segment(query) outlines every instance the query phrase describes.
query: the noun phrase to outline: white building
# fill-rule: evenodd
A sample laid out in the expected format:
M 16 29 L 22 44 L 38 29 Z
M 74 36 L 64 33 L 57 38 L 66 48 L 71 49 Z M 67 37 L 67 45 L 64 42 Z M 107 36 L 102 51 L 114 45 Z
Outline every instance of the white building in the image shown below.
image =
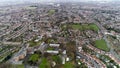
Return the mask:
M 59 53 L 59 51 L 47 50 L 46 52 L 48 53 L 57 54 Z
M 59 44 L 49 44 L 50 47 L 59 47 L 61 45 Z

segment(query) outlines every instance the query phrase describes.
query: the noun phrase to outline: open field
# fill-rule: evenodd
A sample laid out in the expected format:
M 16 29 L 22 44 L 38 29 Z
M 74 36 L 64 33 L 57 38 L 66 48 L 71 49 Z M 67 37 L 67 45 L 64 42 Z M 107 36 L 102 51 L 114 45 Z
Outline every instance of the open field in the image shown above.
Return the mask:
M 95 31 L 98 31 L 99 30 L 98 26 L 94 24 L 91 24 L 89 25 L 90 29 L 91 29 Z
M 89 30 L 98 31 L 99 29 L 97 25 L 93 24 L 71 24 L 73 25 L 69 25 L 74 29 L 83 30 Z
M 52 9 L 50 10 L 49 10 L 48 14 L 51 15 L 55 13 L 55 11 L 56 10 Z
M 82 30 L 82 26 L 78 24 L 74 24 L 72 25 L 71 25 L 73 29 L 78 29 Z
M 27 6 L 29 7 L 25 7 L 25 9 L 32 10 L 36 9 L 38 7 L 36 6 Z
M 14 65 L 10 65 L 10 68 L 25 68 L 23 64 L 12 64 Z
M 62 62 L 62 60 L 57 54 L 56 56 L 52 56 L 52 60 L 59 64 L 63 63 Z
M 40 65 L 39 64 L 39 68 L 50 68 L 50 64 L 48 62 L 46 58 L 42 58 L 42 61 Z
M 66 62 L 64 66 L 64 68 L 74 68 L 73 64 L 70 62 Z
M 38 54 L 34 54 L 30 56 L 32 57 L 29 58 L 29 61 L 33 61 L 34 62 L 38 61 L 39 57 L 39 55 Z
M 106 43 L 105 40 L 101 39 L 102 40 L 96 40 L 95 43 L 95 47 L 96 47 L 105 51 L 109 51 L 109 48 L 108 48 Z

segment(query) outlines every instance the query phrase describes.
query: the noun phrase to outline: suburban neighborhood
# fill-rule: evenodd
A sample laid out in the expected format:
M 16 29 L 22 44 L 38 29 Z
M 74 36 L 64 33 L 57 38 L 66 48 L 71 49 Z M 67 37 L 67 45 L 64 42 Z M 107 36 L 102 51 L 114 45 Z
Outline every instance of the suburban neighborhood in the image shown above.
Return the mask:
M 116 3 L 86 2 L 59 2 L 33 3 L 5 6 L 0 7 L 0 68 L 120 68 L 120 11 L 120 7 L 119 3 L 114 2 Z M 117 5 L 112 5 L 115 4 Z

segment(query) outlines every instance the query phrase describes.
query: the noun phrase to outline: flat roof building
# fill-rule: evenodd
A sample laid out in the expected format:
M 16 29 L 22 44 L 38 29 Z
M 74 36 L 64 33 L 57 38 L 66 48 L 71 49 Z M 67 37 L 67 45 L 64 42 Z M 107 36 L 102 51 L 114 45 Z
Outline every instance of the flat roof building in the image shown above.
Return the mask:
M 54 47 L 59 47 L 61 45 L 59 44 L 49 44 L 49 46 Z

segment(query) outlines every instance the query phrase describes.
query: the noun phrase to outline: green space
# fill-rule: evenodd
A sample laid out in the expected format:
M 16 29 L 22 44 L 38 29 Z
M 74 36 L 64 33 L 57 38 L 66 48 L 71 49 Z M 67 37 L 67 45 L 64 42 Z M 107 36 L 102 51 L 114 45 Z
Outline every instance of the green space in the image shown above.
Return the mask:
M 95 31 L 98 31 L 99 30 L 98 26 L 94 24 L 91 24 L 89 25 L 90 29 L 91 29 Z
M 52 9 L 48 11 L 48 14 L 51 15 L 55 13 L 55 11 L 56 10 Z
M 10 68 L 25 68 L 23 64 L 13 64 L 15 65 L 11 65 Z
M 16 65 L 16 68 L 24 68 L 24 65 Z
M 32 54 L 30 58 L 29 57 L 29 61 L 36 62 L 39 60 L 39 55 L 37 54 Z
M 109 51 L 109 48 L 108 48 L 106 43 L 104 39 L 100 39 L 102 40 L 96 40 L 95 43 L 95 47 L 99 48 L 100 49 L 105 51 Z
M 24 9 L 33 10 L 37 8 L 37 6 L 36 6 L 29 6 Z
M 70 24 L 71 27 L 76 30 L 76 29 L 81 30 L 89 30 L 98 31 L 99 29 L 97 25 L 93 24 Z
M 50 68 L 50 65 L 46 58 L 42 58 L 41 62 L 39 66 L 39 68 Z
M 72 62 L 67 62 L 64 64 L 64 68 L 74 68 L 74 64 L 73 66 Z
M 71 25 L 73 29 L 78 29 L 82 30 L 83 27 L 79 24 L 74 24 L 72 25 Z
M 56 48 L 50 47 L 48 47 L 47 50 L 54 50 Z
M 90 27 L 90 25 L 86 24 L 82 24 L 81 27 L 82 25 L 82 30 L 91 30 Z
M 61 58 L 57 55 L 53 55 L 55 56 L 52 56 L 53 61 L 54 61 L 59 64 L 63 63 L 62 62 Z

